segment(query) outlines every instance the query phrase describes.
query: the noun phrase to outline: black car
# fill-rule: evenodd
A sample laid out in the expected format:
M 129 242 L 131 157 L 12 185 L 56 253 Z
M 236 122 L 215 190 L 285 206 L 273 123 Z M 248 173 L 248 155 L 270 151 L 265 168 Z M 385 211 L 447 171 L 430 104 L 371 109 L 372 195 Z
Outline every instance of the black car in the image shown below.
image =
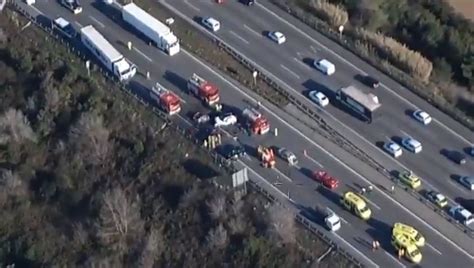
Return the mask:
M 248 6 L 250 6 L 254 4 L 255 4 L 256 0 L 240 0 L 240 2 Z
M 368 86 L 373 88 L 377 88 L 379 86 L 380 82 L 374 78 L 370 76 L 366 76 L 363 78 L 363 82 Z
M 460 165 L 462 165 L 466 163 L 466 159 L 464 155 L 461 153 L 457 151 L 449 151 L 451 152 L 447 152 L 446 157 L 452 161 Z
M 468 147 L 467 151 L 470 156 L 474 156 L 474 146 L 469 148 Z
M 246 153 L 244 147 L 240 145 L 226 145 L 221 148 L 222 155 L 227 159 L 233 159 L 235 160 L 241 157 L 246 155 Z

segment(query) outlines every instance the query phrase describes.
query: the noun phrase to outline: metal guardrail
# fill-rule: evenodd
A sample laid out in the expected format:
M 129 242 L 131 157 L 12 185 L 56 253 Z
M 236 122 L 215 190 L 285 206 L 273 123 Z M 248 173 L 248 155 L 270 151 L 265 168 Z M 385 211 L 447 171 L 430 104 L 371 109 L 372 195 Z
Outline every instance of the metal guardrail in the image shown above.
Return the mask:
M 474 238 L 474 230 L 466 228 L 465 226 L 455 220 L 444 211 L 439 209 L 433 204 L 423 195 L 416 191 L 411 190 L 398 183 L 398 179 L 394 176 L 381 164 L 364 151 L 362 150 L 341 134 L 326 123 L 324 119 L 319 116 L 316 112 L 304 104 L 288 90 L 285 89 L 276 82 L 264 71 L 255 66 L 252 61 L 237 52 L 232 48 L 219 39 L 214 37 L 210 37 L 211 40 L 246 67 L 250 70 L 259 72 L 259 77 L 265 81 L 266 83 L 288 99 L 290 103 L 294 105 L 305 114 L 318 124 L 319 128 L 312 127 L 298 118 L 297 119 L 308 127 L 322 136 L 338 145 L 345 150 L 361 160 L 376 170 L 385 177 L 392 181 L 397 182 L 396 185 L 403 189 L 411 195 L 451 223 L 470 237 Z
M 231 174 L 237 171 L 232 161 L 227 160 L 212 150 L 206 150 L 200 146 L 199 141 L 194 138 L 189 130 L 185 129 L 169 120 L 168 115 L 155 107 L 150 105 L 139 96 L 135 94 L 115 77 L 110 75 L 108 71 L 103 69 L 101 66 L 97 66 L 99 72 L 116 85 L 126 94 L 133 97 L 143 105 L 150 109 L 168 125 L 173 127 L 177 131 L 186 138 L 192 140 L 202 150 L 206 151 L 213 160 L 219 167 L 224 169 Z M 337 251 L 339 253 L 359 267 L 363 267 L 362 263 L 342 248 L 340 247 L 322 232 L 319 229 L 316 224 L 300 214 L 296 214 L 295 219 L 329 245 L 332 245 Z M 70 51 L 79 57 L 85 64 L 86 60 L 86 56 L 72 46 L 61 37 L 59 35 L 55 34 L 53 30 L 38 22 L 35 17 L 32 16 L 14 1 L 9 1 L 8 4 L 38 27 L 50 35 L 54 37 L 56 41 L 67 47 Z M 258 182 L 249 180 L 250 184 L 253 188 L 273 202 L 282 205 L 281 202 L 264 188 L 260 186 Z

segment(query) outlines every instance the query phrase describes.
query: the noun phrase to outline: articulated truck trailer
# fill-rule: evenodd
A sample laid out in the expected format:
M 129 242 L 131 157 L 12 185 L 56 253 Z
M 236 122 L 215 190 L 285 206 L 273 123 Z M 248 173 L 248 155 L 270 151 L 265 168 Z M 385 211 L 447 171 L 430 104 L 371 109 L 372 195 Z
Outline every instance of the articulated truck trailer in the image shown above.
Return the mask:
M 89 25 L 81 28 L 81 41 L 85 46 L 109 71 L 121 81 L 124 81 L 132 78 L 136 73 L 136 66 L 127 59 L 106 40 L 93 26 Z
M 150 39 L 153 44 L 166 53 L 171 56 L 177 54 L 180 50 L 180 45 L 178 39 L 171 30 L 170 28 L 155 18 L 135 4 L 133 3 L 122 6 L 122 16 L 123 20 L 129 24 L 149 39 Z

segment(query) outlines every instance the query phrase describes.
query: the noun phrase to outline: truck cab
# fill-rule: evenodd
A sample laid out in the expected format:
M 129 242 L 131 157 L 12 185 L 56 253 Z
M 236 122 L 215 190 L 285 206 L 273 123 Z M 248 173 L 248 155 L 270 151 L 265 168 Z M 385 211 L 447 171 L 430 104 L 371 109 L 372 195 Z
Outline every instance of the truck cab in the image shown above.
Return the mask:
M 327 209 L 327 215 L 324 220 L 326 226 L 329 230 L 334 232 L 339 230 L 341 227 L 341 221 L 340 217 L 331 210 L 329 209 Z

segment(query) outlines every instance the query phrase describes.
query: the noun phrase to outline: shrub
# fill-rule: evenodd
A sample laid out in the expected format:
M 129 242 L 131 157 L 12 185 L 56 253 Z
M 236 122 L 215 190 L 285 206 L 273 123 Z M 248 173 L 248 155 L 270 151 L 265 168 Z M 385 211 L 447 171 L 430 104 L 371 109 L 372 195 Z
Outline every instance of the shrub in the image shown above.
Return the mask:
M 388 58 L 390 62 L 400 67 L 405 71 L 425 82 L 428 82 L 434 65 L 431 62 L 418 52 L 410 50 L 406 45 L 400 43 L 394 39 L 381 33 L 376 33 L 360 28 L 356 31 L 356 35 L 374 46 L 383 56 Z
M 312 0 L 311 5 L 315 10 L 318 16 L 330 23 L 333 27 L 338 27 L 347 23 L 348 19 L 348 14 L 346 10 L 340 6 L 329 3 L 325 0 Z

